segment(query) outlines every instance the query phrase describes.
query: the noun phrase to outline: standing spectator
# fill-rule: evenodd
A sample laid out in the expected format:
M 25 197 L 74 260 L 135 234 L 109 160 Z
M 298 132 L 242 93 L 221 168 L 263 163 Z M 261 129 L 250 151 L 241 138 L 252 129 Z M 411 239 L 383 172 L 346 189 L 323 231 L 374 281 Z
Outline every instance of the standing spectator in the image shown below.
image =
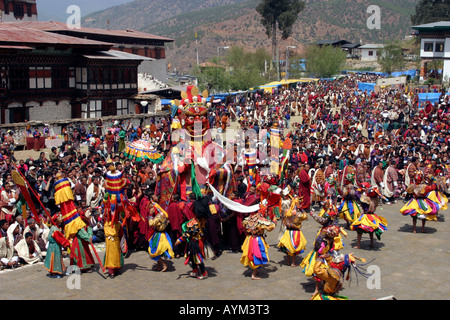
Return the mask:
M 76 203 L 79 205 L 81 202 L 85 202 L 86 204 L 87 194 L 87 176 L 83 175 L 76 184 L 73 191 L 75 202 Z

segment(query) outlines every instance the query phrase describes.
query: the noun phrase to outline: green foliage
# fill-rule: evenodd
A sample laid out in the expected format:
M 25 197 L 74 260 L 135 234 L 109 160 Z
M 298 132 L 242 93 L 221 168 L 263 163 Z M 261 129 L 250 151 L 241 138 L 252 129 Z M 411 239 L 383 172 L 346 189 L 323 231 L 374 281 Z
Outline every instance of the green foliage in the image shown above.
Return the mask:
M 395 71 L 399 71 L 403 69 L 406 65 L 401 44 L 397 42 L 390 42 L 386 44 L 383 48 L 379 50 L 378 61 L 381 66 L 383 72 L 390 74 Z
M 311 45 L 306 48 L 305 54 L 306 62 L 306 68 L 309 73 L 316 77 L 328 78 L 339 73 L 345 65 L 346 59 L 346 54 L 342 49 L 331 46 L 324 46 L 320 47 L 317 45 Z
M 226 54 L 222 62 L 218 56 L 208 61 L 216 66 L 201 68 L 194 68 L 193 73 L 198 79 L 198 84 L 199 88 L 217 92 L 226 92 L 242 90 L 246 90 L 249 88 L 258 86 L 265 83 L 268 80 L 264 73 L 265 61 L 269 61 L 270 57 L 263 47 L 253 52 L 245 51 L 244 47 L 232 47 Z
M 411 15 L 411 21 L 413 25 L 417 25 L 435 22 L 442 21 L 448 21 L 450 17 L 450 0 L 420 0 L 415 9 L 415 14 Z
M 266 28 L 266 33 L 270 38 L 272 35 L 274 25 L 278 24 L 278 27 L 282 34 L 282 39 L 286 39 L 292 34 L 292 28 L 298 17 L 298 16 L 305 6 L 305 2 L 298 0 L 264 0 L 256 7 L 256 11 L 262 16 L 261 23 Z
M 191 73 L 197 77 L 198 87 L 202 90 L 207 89 L 210 93 L 213 91 L 219 92 L 224 90 L 228 90 L 229 86 L 229 80 L 226 73 L 224 68 L 220 67 L 215 67 L 199 68 L 196 65 Z
M 256 11 L 261 15 L 260 23 L 264 26 L 267 36 L 272 39 L 272 61 L 276 61 L 277 51 L 277 26 L 281 33 L 281 38 L 284 40 L 288 38 L 292 33 L 294 24 L 297 20 L 301 11 L 303 11 L 305 4 L 303 1 L 297 0 L 264 0 L 256 7 Z

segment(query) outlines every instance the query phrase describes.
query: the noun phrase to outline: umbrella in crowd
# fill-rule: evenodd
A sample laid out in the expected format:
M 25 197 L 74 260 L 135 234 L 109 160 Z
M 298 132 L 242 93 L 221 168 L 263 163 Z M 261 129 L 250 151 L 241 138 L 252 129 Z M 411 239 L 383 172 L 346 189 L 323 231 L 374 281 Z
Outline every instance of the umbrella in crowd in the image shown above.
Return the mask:
M 155 164 L 161 163 L 164 159 L 163 155 L 160 154 L 149 141 L 143 140 L 137 140 L 127 146 L 124 153 L 127 158 L 140 162 L 145 159 L 150 161 Z

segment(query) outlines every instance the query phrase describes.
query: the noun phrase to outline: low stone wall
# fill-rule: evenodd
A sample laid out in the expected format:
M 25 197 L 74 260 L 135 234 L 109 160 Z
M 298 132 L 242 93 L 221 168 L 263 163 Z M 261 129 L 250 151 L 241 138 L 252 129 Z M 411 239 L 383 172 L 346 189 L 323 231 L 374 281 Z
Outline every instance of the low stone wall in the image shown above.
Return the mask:
M 16 142 L 16 145 L 24 145 L 26 141 L 26 131 L 29 125 L 33 133 L 36 127 L 42 134 L 45 125 L 49 125 L 51 136 L 58 136 L 62 134 L 62 129 L 66 128 L 69 133 L 73 131 L 73 129 L 83 124 L 87 131 L 90 127 L 95 129 L 98 118 L 81 119 L 77 118 L 78 119 L 67 119 L 43 121 L 32 121 L 0 125 L 0 130 L 3 135 L 9 130 L 14 131 L 14 138 Z M 157 121 L 169 115 L 169 111 L 159 111 L 155 113 L 137 114 L 133 114 L 117 116 L 109 116 L 101 117 L 102 121 L 103 121 L 104 133 L 106 133 L 106 128 L 110 127 L 116 120 L 121 121 L 127 126 L 129 122 L 133 127 L 137 127 L 142 122 L 144 126 L 150 123 L 153 118 L 156 122 Z

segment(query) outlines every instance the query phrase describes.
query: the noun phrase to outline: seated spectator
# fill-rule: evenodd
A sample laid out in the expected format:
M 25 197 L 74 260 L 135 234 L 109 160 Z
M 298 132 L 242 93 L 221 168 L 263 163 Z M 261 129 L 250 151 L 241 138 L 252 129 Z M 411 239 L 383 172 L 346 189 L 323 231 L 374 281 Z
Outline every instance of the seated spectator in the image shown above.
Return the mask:
M 17 243 L 14 248 L 17 252 L 20 262 L 24 264 L 32 264 L 43 261 L 43 259 L 40 248 L 36 242 L 33 238 L 33 234 L 29 232 L 24 235 L 24 238 Z

